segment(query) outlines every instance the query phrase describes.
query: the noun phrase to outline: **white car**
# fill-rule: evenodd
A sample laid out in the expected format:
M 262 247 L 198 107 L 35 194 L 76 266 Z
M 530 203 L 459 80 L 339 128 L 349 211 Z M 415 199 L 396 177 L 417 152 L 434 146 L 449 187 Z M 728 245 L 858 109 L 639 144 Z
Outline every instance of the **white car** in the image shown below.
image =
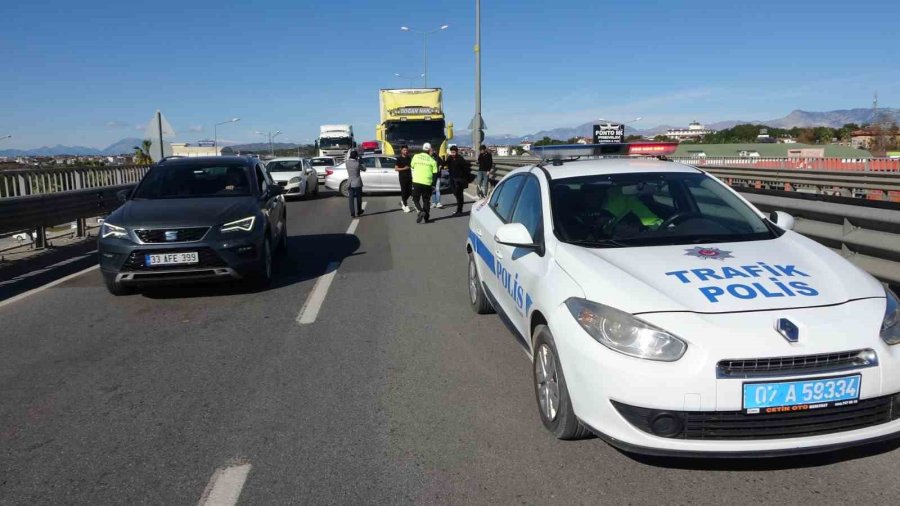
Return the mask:
M 399 177 L 396 170 L 396 157 L 384 155 L 367 155 L 360 158 L 365 168 L 361 174 L 364 192 L 368 193 L 401 192 Z M 349 185 L 345 162 L 327 171 L 325 182 L 326 188 L 338 191 L 344 196 L 349 196 Z M 440 182 L 441 193 L 449 192 L 449 177 L 442 174 Z
M 309 159 L 296 157 L 282 157 L 267 161 L 265 166 L 274 181 L 284 189 L 284 198 L 297 197 L 304 198 L 308 196 L 318 194 L 318 180 L 316 170 L 312 168 Z
M 779 211 L 766 216 L 729 187 L 695 167 L 653 158 L 605 158 L 521 168 L 508 173 L 488 198 L 473 205 L 467 238 L 469 300 L 476 313 L 500 312 L 511 324 L 533 361 L 533 381 L 542 424 L 559 439 L 576 439 L 591 432 L 625 451 L 655 455 L 767 456 L 819 452 L 896 437 L 900 431 L 900 313 L 896 296 L 874 278 L 829 249 L 792 231 L 793 217 Z
M 319 184 L 324 184 L 328 169 L 333 169 L 336 164 L 335 158 L 331 157 L 315 157 L 310 160 L 310 165 L 316 170 Z

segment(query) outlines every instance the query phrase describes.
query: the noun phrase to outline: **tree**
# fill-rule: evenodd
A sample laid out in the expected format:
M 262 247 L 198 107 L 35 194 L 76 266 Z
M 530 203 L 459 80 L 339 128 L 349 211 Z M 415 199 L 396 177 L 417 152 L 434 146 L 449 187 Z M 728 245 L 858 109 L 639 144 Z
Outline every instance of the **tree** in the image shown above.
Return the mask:
M 135 151 L 135 163 L 139 165 L 145 165 L 152 164 L 152 158 L 150 155 L 150 150 L 152 145 L 152 141 L 148 139 L 144 139 L 140 147 L 136 146 L 134 147 Z
M 656 135 L 653 139 L 654 141 L 658 141 L 665 142 L 670 141 L 669 137 L 665 136 L 667 135 L 660 134 L 658 135 Z
M 555 145 L 566 144 L 566 142 L 545 136 L 540 140 L 537 141 L 533 144 L 536 146 Z

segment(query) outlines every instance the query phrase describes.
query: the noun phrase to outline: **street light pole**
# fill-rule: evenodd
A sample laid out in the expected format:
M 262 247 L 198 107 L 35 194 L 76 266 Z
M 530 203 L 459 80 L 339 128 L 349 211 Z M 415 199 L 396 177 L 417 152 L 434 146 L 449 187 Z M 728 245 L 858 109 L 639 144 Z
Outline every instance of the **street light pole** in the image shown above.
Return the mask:
M 427 88 L 427 36 L 446 29 L 450 26 L 445 24 L 434 30 L 428 31 L 423 31 L 415 30 L 405 26 L 401 26 L 401 31 L 407 31 L 413 33 L 419 34 L 423 36 L 423 53 L 424 57 L 423 66 L 423 87 Z
M 232 119 L 222 122 L 214 124 L 214 142 L 215 156 L 219 156 L 217 141 L 217 127 L 221 125 L 238 122 L 241 118 L 232 118 Z
M 475 0 L 475 43 L 474 47 L 475 57 L 475 116 L 473 120 L 472 126 L 473 144 L 472 149 L 477 155 L 480 146 L 483 141 L 481 138 L 482 127 L 481 90 L 481 68 L 480 33 L 480 0 Z
M 8 139 L 12 137 L 12 135 L 8 135 L 0 137 L 0 140 L 3 140 Z
M 274 151 L 273 142 L 274 138 L 281 134 L 283 132 L 279 131 L 277 131 L 273 134 L 270 133 L 269 141 L 270 147 L 270 155 L 274 157 Z

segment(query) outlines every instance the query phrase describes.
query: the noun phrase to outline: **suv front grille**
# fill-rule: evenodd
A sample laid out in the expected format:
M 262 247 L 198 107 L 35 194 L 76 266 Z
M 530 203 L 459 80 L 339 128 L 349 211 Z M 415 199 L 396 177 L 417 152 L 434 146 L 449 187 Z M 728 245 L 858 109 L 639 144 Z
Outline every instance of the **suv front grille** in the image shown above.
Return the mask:
M 133 251 L 126 260 L 121 270 L 124 271 L 148 271 L 169 270 L 192 269 L 222 267 L 228 267 L 228 264 L 223 260 L 211 248 L 205 248 L 187 249 L 183 248 L 179 249 L 173 249 L 145 250 Z M 146 266 L 145 255 L 150 254 L 175 253 L 188 251 L 197 251 L 199 262 L 194 264 L 179 264 L 151 267 Z
M 746 414 L 742 411 L 693 411 L 689 412 L 656 410 L 631 406 L 614 401 L 613 405 L 625 419 L 640 430 L 657 436 L 675 439 L 700 440 L 750 440 L 799 438 L 855 430 L 891 422 L 900 418 L 900 394 L 862 400 L 853 405 L 815 410 L 799 411 L 771 414 Z
M 876 366 L 878 362 L 876 353 L 870 349 L 822 354 L 751 359 L 728 359 L 719 361 L 717 365 L 717 378 L 742 378 L 776 376 L 786 376 L 823 373 L 843 370 Z
M 193 242 L 201 240 L 206 234 L 210 227 L 194 227 L 192 228 L 144 229 L 136 229 L 135 233 L 142 243 L 170 243 Z M 169 233 L 169 237 L 174 237 L 174 239 L 167 238 L 167 233 Z

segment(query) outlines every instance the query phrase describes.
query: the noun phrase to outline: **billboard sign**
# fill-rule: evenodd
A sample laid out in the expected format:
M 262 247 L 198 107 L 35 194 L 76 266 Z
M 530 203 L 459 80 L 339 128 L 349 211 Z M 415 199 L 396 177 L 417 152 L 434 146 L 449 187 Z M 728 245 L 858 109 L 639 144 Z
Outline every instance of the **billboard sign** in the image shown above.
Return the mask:
M 624 142 L 625 134 L 625 128 L 623 124 L 605 123 L 593 125 L 593 144 L 616 143 Z

